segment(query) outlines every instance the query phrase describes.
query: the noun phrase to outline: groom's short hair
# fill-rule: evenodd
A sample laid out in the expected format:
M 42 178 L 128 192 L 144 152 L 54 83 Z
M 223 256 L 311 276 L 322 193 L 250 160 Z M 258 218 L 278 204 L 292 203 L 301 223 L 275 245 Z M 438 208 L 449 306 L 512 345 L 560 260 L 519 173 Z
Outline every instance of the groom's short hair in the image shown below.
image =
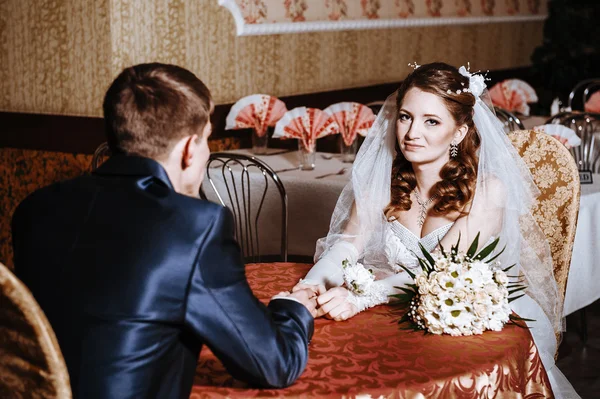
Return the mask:
M 168 155 L 177 141 L 182 138 L 194 134 L 201 134 L 208 122 L 213 109 L 213 103 L 209 89 L 191 72 L 179 66 L 159 63 L 133 65 L 123 70 L 110 86 L 104 98 L 103 107 L 107 140 L 112 153 L 121 153 L 159 159 Z

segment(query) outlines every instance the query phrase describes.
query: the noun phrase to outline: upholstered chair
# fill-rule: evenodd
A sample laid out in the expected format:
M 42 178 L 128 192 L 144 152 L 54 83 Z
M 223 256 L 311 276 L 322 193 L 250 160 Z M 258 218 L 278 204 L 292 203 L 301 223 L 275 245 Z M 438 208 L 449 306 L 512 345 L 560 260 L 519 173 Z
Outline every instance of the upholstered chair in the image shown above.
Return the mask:
M 41 309 L 30 292 L 12 273 L 7 267 L 0 263 L 0 398 L 7 399 L 17 398 L 40 399 L 68 399 L 72 397 L 67 369 L 53 330 Z
M 566 289 L 577 222 L 579 207 L 580 186 L 577 166 L 572 156 L 563 144 L 545 133 L 531 130 L 521 130 L 513 132 L 508 136 L 532 173 L 534 181 L 540 192 L 533 209 L 533 214 L 542 231 L 548 240 L 554 265 L 554 274 L 563 303 Z

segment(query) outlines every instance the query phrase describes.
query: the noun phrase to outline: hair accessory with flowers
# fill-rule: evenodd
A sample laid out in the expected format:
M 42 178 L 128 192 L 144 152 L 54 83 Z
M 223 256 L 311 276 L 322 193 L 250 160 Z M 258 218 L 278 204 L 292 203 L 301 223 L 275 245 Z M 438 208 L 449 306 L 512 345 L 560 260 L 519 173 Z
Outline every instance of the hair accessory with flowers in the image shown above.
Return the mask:
M 461 91 L 471 92 L 477 99 L 482 94 L 486 87 L 485 81 L 486 79 L 483 75 L 475 73 L 470 73 L 470 64 L 468 64 L 466 69 L 464 65 L 459 68 L 459 73 L 464 76 L 469 78 L 469 87 Z M 460 90 L 456 93 L 460 94 Z
M 440 250 L 431 254 L 420 244 L 424 258 L 417 257 L 422 271 L 416 274 L 406 267 L 400 265 L 416 282 L 407 287 L 395 287 L 404 293 L 390 296 L 397 299 L 400 304 L 409 304 L 409 308 L 398 323 L 410 322 L 412 326 L 408 329 L 421 330 L 435 334 L 445 333 L 455 336 L 481 334 L 486 330 L 500 331 L 509 320 L 521 326 L 518 322 L 534 320 L 520 318 L 513 313 L 508 303 L 525 295 L 521 292 L 526 289 L 521 276 L 509 276 L 505 273 L 516 265 L 502 269 L 496 260 L 504 250 L 495 255 L 491 256 L 500 239 L 497 239 L 477 252 L 479 232 L 466 253 L 458 252 L 460 237 L 448 254 L 440 244 Z M 516 281 L 509 281 L 510 277 Z

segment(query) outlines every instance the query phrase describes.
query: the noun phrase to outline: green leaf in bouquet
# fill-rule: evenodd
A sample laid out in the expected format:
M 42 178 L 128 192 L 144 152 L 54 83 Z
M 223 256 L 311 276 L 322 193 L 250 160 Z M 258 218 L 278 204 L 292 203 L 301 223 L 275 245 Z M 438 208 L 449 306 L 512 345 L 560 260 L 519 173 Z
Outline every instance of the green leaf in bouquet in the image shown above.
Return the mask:
M 474 256 L 477 250 L 479 241 L 480 233 L 478 232 L 475 238 L 468 249 L 466 254 L 468 258 L 473 259 Z
M 505 288 L 509 289 L 521 287 L 521 288 L 525 288 L 527 287 L 522 284 L 519 284 L 515 282 L 515 283 L 507 285 L 507 287 Z
M 457 242 L 454 246 L 451 246 L 451 253 L 452 261 L 455 261 L 455 256 L 458 252 L 458 250 L 461 238 L 461 232 L 459 231 Z
M 406 267 L 405 266 L 401 264 L 396 264 L 399 266 L 407 272 L 410 277 L 414 280 L 416 275 Z
M 508 271 L 514 267 L 515 265 L 516 267 L 516 263 L 512 265 L 507 267 L 507 268 L 502 269 L 502 271 L 506 273 Z
M 492 258 L 487 260 L 486 263 L 488 263 L 488 264 L 492 262 L 496 259 L 505 251 L 506 247 L 506 245 L 505 245 L 502 250 L 493 257 Z
M 508 303 L 510 303 L 526 295 L 524 294 L 514 297 L 511 298 L 510 296 L 508 299 Z
M 422 258 L 418 258 L 419 263 L 421 266 L 421 267 L 426 274 L 427 275 L 429 275 L 434 269 L 429 266 Z
M 432 271 L 433 270 L 435 263 L 435 261 L 431 255 L 423 245 L 419 242 L 419 247 L 421 250 L 425 258 L 429 263 L 431 267 Z
M 536 321 L 532 319 L 522 318 L 514 314 L 510 314 L 512 315 L 509 315 L 509 319 L 510 323 L 522 328 L 531 328 L 524 322 L 531 321 Z
M 416 293 L 414 290 L 408 288 L 402 287 L 393 287 L 400 290 L 406 293 L 406 294 L 413 295 L 413 296 L 417 294 Z
M 485 247 L 475 255 L 474 260 L 482 260 L 484 259 L 493 252 L 499 242 L 500 238 L 497 238 Z
M 527 288 L 526 286 L 521 286 L 521 287 L 513 289 L 508 291 L 508 295 L 510 295 L 516 292 L 522 291 L 523 290 Z
M 397 294 L 389 295 L 390 298 L 394 298 L 397 299 L 397 302 L 402 304 L 409 303 L 414 297 L 414 295 L 411 295 L 403 293 L 401 294 Z
M 447 258 L 447 255 L 444 248 L 441 243 L 440 237 L 438 235 L 438 245 L 440 249 L 440 251 L 442 255 L 443 256 L 445 257 L 443 258 Z

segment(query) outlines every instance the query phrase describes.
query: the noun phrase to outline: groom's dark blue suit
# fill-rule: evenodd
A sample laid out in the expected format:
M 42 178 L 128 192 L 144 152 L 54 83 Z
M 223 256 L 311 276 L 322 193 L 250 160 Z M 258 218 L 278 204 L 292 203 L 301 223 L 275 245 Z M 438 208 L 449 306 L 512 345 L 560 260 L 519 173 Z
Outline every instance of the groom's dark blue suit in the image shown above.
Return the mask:
M 302 304 L 286 299 L 274 299 L 266 308 L 254 297 L 247 283 L 239 248 L 233 237 L 232 215 L 225 207 L 176 193 L 164 169 L 154 160 L 120 155 L 111 158 L 93 174 L 51 185 L 32 194 L 18 208 L 13 219 L 13 231 L 16 273 L 31 290 L 53 326 L 68 367 L 74 394 L 80 398 L 189 398 L 199 352 L 203 344 L 207 344 L 235 377 L 261 387 L 281 387 L 291 384 L 304 370 L 308 357 L 307 346 L 313 332 L 313 318 Z

